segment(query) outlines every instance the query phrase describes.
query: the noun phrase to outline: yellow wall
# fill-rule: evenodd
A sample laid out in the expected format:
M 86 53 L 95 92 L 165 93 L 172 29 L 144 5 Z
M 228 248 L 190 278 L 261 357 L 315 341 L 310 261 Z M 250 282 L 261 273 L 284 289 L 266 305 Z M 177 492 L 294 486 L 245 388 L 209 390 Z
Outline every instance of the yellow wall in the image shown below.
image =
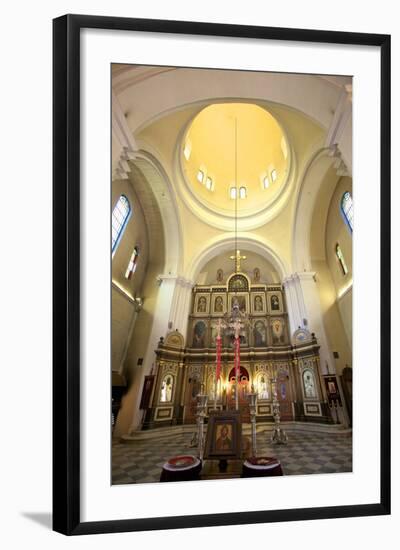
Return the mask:
M 352 235 L 340 212 L 340 202 L 343 195 L 346 191 L 352 192 L 352 182 L 350 178 L 346 177 L 342 177 L 339 181 L 331 200 L 326 226 L 326 256 L 332 276 L 333 281 L 337 295 L 352 282 Z M 336 242 L 340 244 L 348 269 L 348 274 L 344 276 L 335 253 Z
M 138 197 L 134 191 L 130 180 L 115 180 L 112 185 L 112 191 L 111 204 L 113 209 L 121 194 L 125 195 L 131 204 L 132 212 L 124 233 L 112 260 L 112 279 L 134 296 L 136 292 L 140 297 L 140 293 L 147 267 L 149 244 L 145 219 Z M 134 246 L 138 246 L 140 251 L 136 270 L 131 279 L 127 281 L 125 274 Z
M 138 199 L 129 180 L 118 180 L 113 182 L 112 187 L 111 208 L 113 208 L 121 194 L 125 195 L 130 203 L 132 212 L 116 251 L 112 260 L 112 280 L 130 296 L 141 296 L 142 287 L 148 265 L 148 250 L 149 244 L 144 215 Z M 118 371 L 122 370 L 122 365 L 135 319 L 135 309 L 134 304 L 127 295 L 117 289 L 113 285 L 112 292 L 112 371 Z M 139 246 L 139 256 L 136 270 L 129 281 L 124 277 L 134 246 Z
M 325 259 L 313 257 L 313 268 L 317 274 L 317 281 L 324 324 L 331 351 L 337 351 L 340 357 L 334 361 L 339 375 L 346 365 L 351 366 L 352 362 L 351 350 L 352 346 L 352 291 L 350 287 L 341 298 L 340 294 L 352 283 L 352 237 L 350 231 L 341 214 L 340 207 L 340 199 L 345 191 L 352 191 L 352 183 L 350 178 L 342 177 L 337 183 L 328 206 L 325 227 L 325 234 L 323 240 Z M 344 276 L 335 253 L 336 242 L 340 244 L 349 272 Z M 320 210 L 314 215 L 314 222 L 312 226 L 312 233 L 317 234 L 324 229 L 318 227 L 319 221 L 319 214 L 323 204 L 321 199 L 315 208 Z M 315 242 L 312 248 L 315 252 L 321 249 Z

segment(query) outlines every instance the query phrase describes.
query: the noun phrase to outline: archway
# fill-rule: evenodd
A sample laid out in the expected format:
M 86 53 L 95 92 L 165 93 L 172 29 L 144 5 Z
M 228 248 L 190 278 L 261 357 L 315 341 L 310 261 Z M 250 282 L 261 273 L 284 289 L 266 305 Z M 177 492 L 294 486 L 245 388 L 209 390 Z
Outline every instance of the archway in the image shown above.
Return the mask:
M 128 389 L 123 401 L 114 433 L 118 436 L 129 431 L 132 426 L 137 426 L 140 421 L 140 412 L 136 406 L 145 376 L 150 373 L 159 336 L 167 332 L 168 324 L 168 315 L 155 315 L 156 312 L 170 309 L 172 297 L 167 285 L 160 286 L 156 278 L 161 274 L 174 272 L 180 268 L 182 260 L 181 247 L 181 232 L 173 196 L 166 176 L 154 160 L 142 156 L 129 162 L 130 169 L 127 174 L 143 209 L 146 213 L 146 230 L 148 234 L 149 250 L 148 266 L 141 294 L 142 306 L 129 330 L 126 355 L 123 370 L 128 382 Z M 166 237 L 172 232 L 177 237 L 172 240 Z
M 213 258 L 221 254 L 234 251 L 236 247 L 248 250 L 264 256 L 274 267 L 280 280 L 284 279 L 289 272 L 285 261 L 279 257 L 277 253 L 272 248 L 267 240 L 258 235 L 248 232 L 238 234 L 236 240 L 234 234 L 225 235 L 223 234 L 212 238 L 205 244 L 204 248 L 192 261 L 187 270 L 187 278 L 195 282 L 204 265 Z

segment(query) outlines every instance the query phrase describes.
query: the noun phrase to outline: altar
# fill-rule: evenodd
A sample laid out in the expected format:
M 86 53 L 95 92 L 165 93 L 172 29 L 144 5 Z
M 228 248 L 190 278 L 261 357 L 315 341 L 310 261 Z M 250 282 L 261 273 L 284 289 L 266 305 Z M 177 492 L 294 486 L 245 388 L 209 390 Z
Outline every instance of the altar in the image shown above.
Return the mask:
M 169 425 L 196 423 L 196 397 L 201 391 L 208 395 L 208 402 L 205 423 L 210 410 L 239 410 L 244 424 L 249 422 L 248 394 L 253 390 L 257 395 L 257 422 L 273 422 L 273 405 L 272 386 L 274 381 L 282 421 L 323 422 L 332 422 L 325 385 L 320 368 L 319 345 L 315 335 L 300 327 L 291 334 L 282 285 L 262 284 L 258 281 L 253 284 L 245 273 L 233 273 L 225 284 L 197 285 L 193 288 L 192 311 L 189 320 L 186 338 L 178 331 L 171 330 L 165 337 L 161 337 L 156 350 L 153 371 L 154 382 L 143 415 L 143 430 Z

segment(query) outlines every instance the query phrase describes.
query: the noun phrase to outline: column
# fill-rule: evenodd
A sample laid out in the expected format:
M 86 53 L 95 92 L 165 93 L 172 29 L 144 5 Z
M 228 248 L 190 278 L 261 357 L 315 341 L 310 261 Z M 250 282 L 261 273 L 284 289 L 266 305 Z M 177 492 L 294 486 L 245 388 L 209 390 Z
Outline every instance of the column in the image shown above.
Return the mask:
M 158 293 L 154 310 L 154 316 L 146 350 L 144 357 L 143 366 L 133 384 L 132 390 L 132 398 L 135 404 L 130 430 L 131 432 L 139 427 L 142 413 L 138 408 L 138 404 L 140 397 L 140 392 L 143 385 L 144 376 L 150 373 L 153 363 L 155 363 L 155 351 L 157 348 L 160 337 L 164 337 L 168 331 L 168 322 L 172 304 L 176 282 L 176 276 L 166 275 L 160 275 L 156 278 L 160 286 Z
M 176 279 L 174 294 L 169 319 L 171 330 L 177 330 L 182 333 L 186 341 L 187 326 L 193 286 L 195 286 L 193 282 L 183 277 L 179 276 Z
M 320 348 L 321 374 L 336 374 L 335 367 L 325 331 L 317 287 L 315 279 L 315 272 L 306 272 L 295 273 L 287 278 L 283 281 L 288 310 L 290 326 L 290 336 L 299 327 L 303 328 L 311 332 L 315 333 Z

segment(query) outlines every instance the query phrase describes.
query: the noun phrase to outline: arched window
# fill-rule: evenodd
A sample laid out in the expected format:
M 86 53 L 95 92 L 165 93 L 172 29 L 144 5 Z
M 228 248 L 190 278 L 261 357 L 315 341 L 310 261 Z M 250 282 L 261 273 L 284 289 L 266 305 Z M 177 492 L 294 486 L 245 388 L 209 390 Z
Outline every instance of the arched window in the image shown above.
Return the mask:
M 209 191 L 213 191 L 214 190 L 214 186 L 213 181 L 211 177 L 207 177 L 206 180 L 206 187 Z
M 340 203 L 341 211 L 349 228 L 352 233 L 353 229 L 353 201 L 350 192 L 346 191 L 343 195 Z
M 245 199 L 247 195 L 247 192 L 246 187 L 242 186 L 241 188 L 240 186 L 239 193 L 239 198 L 241 199 Z
M 235 187 L 231 187 L 230 190 L 230 199 L 236 199 L 237 193 L 237 188 Z
M 112 255 L 114 255 L 126 226 L 131 213 L 131 207 L 129 201 L 125 195 L 121 195 L 118 200 L 113 210 L 112 215 Z
M 335 248 L 335 252 L 340 264 L 343 274 L 344 275 L 346 275 L 348 273 L 348 269 L 345 261 L 344 256 L 341 249 L 339 244 L 337 243 Z
M 130 280 L 133 274 L 136 270 L 138 257 L 139 255 L 139 247 L 135 246 L 132 254 L 125 274 L 125 278 Z

